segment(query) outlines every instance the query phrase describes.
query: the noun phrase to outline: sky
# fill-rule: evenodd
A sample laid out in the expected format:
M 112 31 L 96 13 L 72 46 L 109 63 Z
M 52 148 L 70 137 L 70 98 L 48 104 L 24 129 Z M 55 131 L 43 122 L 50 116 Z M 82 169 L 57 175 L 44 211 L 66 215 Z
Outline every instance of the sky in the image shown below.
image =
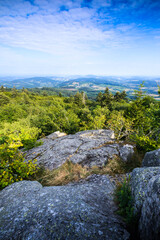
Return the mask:
M 0 75 L 8 76 L 23 75 L 33 75 L 37 76 L 48 75 L 86 75 L 90 74 L 94 75 L 137 76 L 160 76 L 160 0 L 0 0 Z

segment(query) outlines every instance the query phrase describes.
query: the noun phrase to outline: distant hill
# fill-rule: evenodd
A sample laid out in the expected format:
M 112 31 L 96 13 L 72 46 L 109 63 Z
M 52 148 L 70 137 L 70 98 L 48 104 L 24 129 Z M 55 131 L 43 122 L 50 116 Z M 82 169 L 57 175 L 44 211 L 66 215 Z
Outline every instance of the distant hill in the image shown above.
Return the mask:
M 103 76 L 94 76 L 91 75 L 82 77 L 81 76 L 61 77 L 40 77 L 18 78 L 0 78 L 0 85 L 3 85 L 5 87 L 12 88 L 14 85 L 17 89 L 26 88 L 36 88 L 51 87 L 73 91 L 86 91 L 89 96 L 94 98 L 99 91 L 104 91 L 107 86 L 112 92 L 121 91 L 125 90 L 130 97 L 133 94 L 134 90 L 138 89 L 141 83 L 144 81 L 144 85 L 146 92 L 147 92 L 158 99 L 157 88 L 157 84 L 160 83 L 160 78 L 142 77 L 125 77 Z

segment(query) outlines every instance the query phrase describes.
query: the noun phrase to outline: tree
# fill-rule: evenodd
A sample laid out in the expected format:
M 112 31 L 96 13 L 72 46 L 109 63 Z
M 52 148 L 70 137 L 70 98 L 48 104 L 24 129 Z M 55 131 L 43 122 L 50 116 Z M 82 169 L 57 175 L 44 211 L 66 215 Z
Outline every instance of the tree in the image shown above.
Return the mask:
M 5 89 L 3 85 L 0 87 L 0 91 L 3 92 L 5 91 Z
M 87 97 L 85 93 L 83 92 L 79 93 L 81 92 L 77 92 L 74 96 L 74 102 L 80 107 L 84 107 L 85 106 Z
M 143 91 L 144 85 L 144 80 L 141 85 L 140 83 L 139 89 L 138 87 L 138 90 L 134 90 L 134 91 L 136 98 L 136 99 L 140 99 L 143 98 L 144 95 L 145 97 L 146 93 L 147 92 Z
M 99 92 L 96 98 L 96 100 L 100 105 L 102 108 L 103 96 L 102 92 Z
M 0 106 L 2 106 L 9 103 L 10 102 L 10 98 L 9 97 L 2 93 L 0 93 Z
M 18 92 L 16 88 L 15 87 L 14 85 L 11 92 L 12 93 L 12 97 L 15 98 L 18 94 Z
M 118 140 L 123 138 L 124 137 L 129 137 L 129 136 L 133 131 L 132 124 L 134 123 L 130 120 L 125 118 L 122 112 L 116 111 L 115 111 L 111 113 L 110 118 L 108 121 L 108 128 L 114 131 L 115 135 Z
M 110 92 L 108 87 L 107 86 L 103 95 L 103 106 L 107 106 L 110 107 L 110 105 L 113 99 L 113 94 Z
M 123 100 L 127 100 L 127 94 L 125 90 L 121 92 L 123 93 L 119 94 L 121 95 L 120 99 Z
M 158 93 L 160 96 L 160 86 L 158 84 Z
M 114 96 L 114 100 L 118 102 L 119 101 L 121 100 L 121 93 L 120 92 L 116 92 Z
M 62 97 L 62 93 L 60 91 L 58 94 L 59 97 Z

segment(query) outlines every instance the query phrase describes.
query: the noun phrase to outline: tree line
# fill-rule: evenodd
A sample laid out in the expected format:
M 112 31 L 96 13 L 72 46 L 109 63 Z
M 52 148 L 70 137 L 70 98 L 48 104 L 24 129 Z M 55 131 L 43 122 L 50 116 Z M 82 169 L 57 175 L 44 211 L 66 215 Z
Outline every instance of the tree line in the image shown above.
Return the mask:
M 0 175 L 3 176 L 4 184 L 10 180 L 5 180 L 12 176 L 10 182 L 15 181 L 12 175 L 17 176 L 17 168 L 25 169 L 23 159 L 18 150 L 19 149 L 29 149 L 38 145 L 37 140 L 55 131 L 62 131 L 68 134 L 72 134 L 79 131 L 94 129 L 110 129 L 114 130 L 117 140 L 126 140 L 136 144 L 138 150 L 144 152 L 153 150 L 160 147 L 160 102 L 156 100 L 152 97 L 145 94 L 143 90 L 143 85 L 141 85 L 139 89 L 135 91 L 134 98 L 133 100 L 128 99 L 125 91 L 113 94 L 107 87 L 103 93 L 99 92 L 95 100 L 90 100 L 85 92 L 78 92 L 65 98 L 62 93 L 58 92 L 54 95 L 50 94 L 50 89 L 40 90 L 37 92 L 26 89 L 18 90 L 15 88 L 7 89 L 2 86 L 0 88 L 0 160 L 1 162 Z M 33 166 L 30 162 L 30 173 L 26 172 L 26 174 L 34 173 Z M 14 170 L 10 167 L 14 164 Z M 20 167 L 19 162 L 23 165 Z M 159 93 L 160 95 L 160 89 L 158 89 Z

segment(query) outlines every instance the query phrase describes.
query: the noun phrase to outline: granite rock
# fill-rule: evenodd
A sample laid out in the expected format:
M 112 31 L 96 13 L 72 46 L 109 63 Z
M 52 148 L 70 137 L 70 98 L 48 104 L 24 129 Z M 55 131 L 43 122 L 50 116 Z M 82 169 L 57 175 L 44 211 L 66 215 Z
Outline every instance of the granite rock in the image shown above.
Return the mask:
M 154 166 L 152 167 L 160 166 L 160 149 L 152 151 L 146 153 L 143 160 L 142 165 L 144 167 L 150 167 Z
M 129 160 L 134 153 L 134 148 L 132 145 L 126 144 L 122 142 L 116 143 L 114 136 L 114 132 L 110 130 L 105 130 L 91 130 L 79 132 L 75 134 L 71 135 L 63 136 L 55 139 L 52 134 L 43 139 L 43 145 L 42 145 L 25 152 L 26 156 L 25 155 L 26 160 L 33 159 L 37 159 L 38 164 L 40 164 L 49 169 L 54 169 L 59 167 L 68 160 L 72 161 L 73 163 L 77 163 L 87 167 L 91 167 L 95 165 L 101 167 L 107 163 L 109 159 L 113 159 L 116 155 L 125 162 Z
M 160 238 L 160 174 L 156 176 L 153 176 L 149 181 L 145 195 L 145 200 L 144 198 L 143 206 L 141 212 L 141 216 L 139 222 L 139 228 L 140 238 L 143 240 L 159 240 Z
M 114 193 L 115 185 L 110 180 L 108 176 L 93 175 L 78 183 L 72 183 L 65 186 L 60 186 L 42 187 L 39 182 L 23 181 L 15 183 L 7 187 L 0 192 L 0 240 L 15 240 L 19 239 L 28 240 L 40 239 L 41 240 L 51 239 L 58 240 L 90 240 L 94 239 L 101 240 L 125 240 L 129 239 L 129 235 L 121 218 L 115 214 L 117 208 L 114 202 L 113 191 Z

